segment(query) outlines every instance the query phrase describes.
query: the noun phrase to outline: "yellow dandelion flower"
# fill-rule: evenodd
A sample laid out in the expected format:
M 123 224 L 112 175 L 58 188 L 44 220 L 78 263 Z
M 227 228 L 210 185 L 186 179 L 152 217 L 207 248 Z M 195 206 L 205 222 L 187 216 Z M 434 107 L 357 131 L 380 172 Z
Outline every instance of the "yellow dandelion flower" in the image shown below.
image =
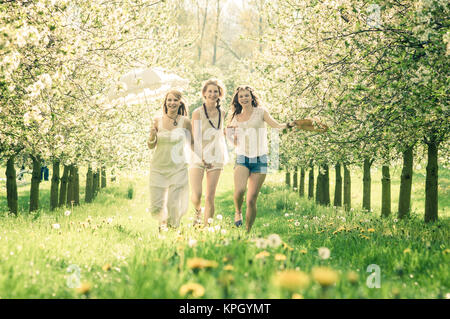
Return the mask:
M 225 256 L 225 258 L 224 256 L 222 260 L 224 263 L 229 261 L 229 258 Z
M 304 299 L 303 295 L 296 293 L 295 292 L 292 296 L 292 299 Z
M 350 283 L 354 284 L 358 281 L 359 277 L 357 273 L 355 271 L 351 271 L 347 273 L 347 279 Z
M 188 268 L 193 269 L 199 269 L 216 268 L 218 265 L 219 264 L 215 261 L 208 260 L 201 258 L 196 258 L 191 258 L 187 260 L 187 264 Z
M 450 254 L 450 249 L 448 248 L 444 250 L 443 253 L 444 254 L 446 254 L 444 255 Z
M 83 283 L 76 289 L 77 293 L 82 294 L 88 294 L 91 288 L 91 284 L 86 282 Z
M 283 254 L 276 254 L 275 256 L 275 260 L 278 261 L 284 261 L 286 260 L 286 256 Z
M 333 234 L 335 234 L 341 232 L 345 230 L 345 227 L 342 226 L 340 227 L 333 232 Z
M 306 254 L 307 253 L 307 249 L 300 249 L 299 252 L 303 254 Z
M 413 251 L 409 248 L 407 248 L 402 252 L 405 254 L 411 253 Z
M 286 270 L 277 273 L 273 278 L 274 284 L 279 287 L 285 289 L 289 291 L 294 291 L 305 288 L 309 285 L 310 281 L 309 276 L 305 273 L 301 271 L 293 270 Z
M 370 228 L 366 231 L 371 232 L 375 232 L 375 229 L 374 228 Z
M 336 283 L 338 279 L 338 273 L 332 269 L 327 267 L 314 267 L 312 271 L 312 276 L 316 282 L 317 282 L 323 287 L 327 287 L 332 285 Z
M 366 231 L 363 229 L 361 229 L 360 232 L 363 233 Z
M 229 285 L 234 281 L 234 276 L 228 273 L 226 274 L 224 274 L 218 278 L 218 282 L 224 286 L 228 286 Z
M 360 235 L 361 237 L 361 238 L 369 240 L 371 238 L 369 237 L 364 235 Z
M 255 254 L 255 259 L 262 259 L 266 257 L 270 256 L 270 253 L 266 251 L 263 251 L 261 252 L 256 255 Z
M 235 268 L 231 265 L 225 265 L 223 268 L 223 270 L 229 271 L 233 271 L 234 269 Z
M 112 268 L 111 264 L 108 263 L 106 264 L 103 266 L 102 265 L 102 270 L 105 271 L 107 271 L 111 270 L 111 266 Z
M 293 248 L 287 244 L 283 242 L 283 248 L 291 251 L 295 249 Z
M 179 290 L 179 294 L 183 297 L 187 295 L 192 295 L 192 297 L 197 298 L 201 297 L 204 295 L 205 291 L 204 287 L 200 284 L 196 283 L 188 283 L 183 285 L 182 285 Z

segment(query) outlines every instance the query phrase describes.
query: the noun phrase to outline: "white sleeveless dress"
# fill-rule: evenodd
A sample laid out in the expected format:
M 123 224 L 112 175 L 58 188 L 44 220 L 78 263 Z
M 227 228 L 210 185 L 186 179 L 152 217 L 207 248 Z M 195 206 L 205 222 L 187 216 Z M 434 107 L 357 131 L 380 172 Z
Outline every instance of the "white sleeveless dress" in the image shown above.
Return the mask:
M 219 169 L 223 169 L 223 167 L 229 160 L 225 138 L 223 131 L 223 125 L 225 118 L 224 113 L 221 109 L 220 115 L 221 113 L 220 125 L 219 130 L 211 126 L 210 121 L 216 126 L 219 124 L 219 114 L 208 120 L 203 107 L 200 107 L 199 114 L 200 119 L 195 124 L 196 131 L 193 132 L 194 138 L 194 147 L 199 149 L 199 153 L 201 153 L 205 162 L 212 164 L 211 168 L 207 169 L 207 171 Z M 195 152 L 191 152 L 190 168 L 197 168 L 206 169 L 200 157 Z
M 153 153 L 150 165 L 150 211 L 154 217 L 164 221 L 167 220 L 168 225 L 178 227 L 182 216 L 187 212 L 189 201 L 188 168 L 188 163 L 186 153 L 186 139 L 187 141 L 186 131 L 183 127 L 185 117 L 181 117 L 177 128 L 170 130 L 163 128 L 161 117 L 158 121 L 157 143 Z

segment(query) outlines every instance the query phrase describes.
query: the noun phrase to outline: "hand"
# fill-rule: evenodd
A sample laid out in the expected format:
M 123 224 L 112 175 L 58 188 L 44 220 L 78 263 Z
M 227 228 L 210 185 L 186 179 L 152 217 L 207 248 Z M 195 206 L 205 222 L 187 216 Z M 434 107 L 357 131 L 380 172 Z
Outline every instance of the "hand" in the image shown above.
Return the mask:
M 208 169 L 212 168 L 213 165 L 210 163 L 205 162 L 204 158 L 202 161 L 204 166 Z
M 286 128 L 291 129 L 296 125 L 295 121 L 290 122 L 286 123 Z
M 150 130 L 150 140 L 153 140 L 155 137 L 157 133 L 157 129 L 154 127 L 153 126 Z

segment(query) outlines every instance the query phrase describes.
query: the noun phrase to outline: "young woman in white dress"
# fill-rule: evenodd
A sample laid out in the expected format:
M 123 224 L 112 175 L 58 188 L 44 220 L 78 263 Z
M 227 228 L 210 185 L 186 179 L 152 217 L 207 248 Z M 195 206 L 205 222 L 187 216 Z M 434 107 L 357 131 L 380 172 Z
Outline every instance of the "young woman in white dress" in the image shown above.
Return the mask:
M 152 156 L 150 167 L 150 211 L 153 216 L 158 219 L 160 229 L 167 227 L 178 227 L 180 223 L 181 217 L 187 212 L 189 201 L 188 162 L 186 155 L 186 144 L 189 140 L 193 148 L 192 131 L 191 122 L 187 116 L 186 107 L 183 101 L 181 92 L 172 90 L 166 94 L 163 105 L 163 116 L 155 118 L 152 126 L 150 130 L 150 136 L 147 142 L 150 149 L 154 149 Z
M 220 106 L 220 101 L 225 95 L 225 88 L 219 79 L 209 79 L 203 83 L 201 94 L 204 102 L 202 106 L 194 110 L 192 114 L 192 122 L 195 150 L 192 154 L 190 168 L 191 199 L 195 212 L 195 217 L 194 224 L 201 224 L 202 218 L 205 226 L 209 218 L 213 218 L 215 210 L 214 200 L 219 178 L 228 157 L 224 133 L 223 129 L 224 125 L 224 113 Z M 205 202 L 204 215 L 202 216 L 201 206 L 202 184 L 206 171 L 206 179 Z

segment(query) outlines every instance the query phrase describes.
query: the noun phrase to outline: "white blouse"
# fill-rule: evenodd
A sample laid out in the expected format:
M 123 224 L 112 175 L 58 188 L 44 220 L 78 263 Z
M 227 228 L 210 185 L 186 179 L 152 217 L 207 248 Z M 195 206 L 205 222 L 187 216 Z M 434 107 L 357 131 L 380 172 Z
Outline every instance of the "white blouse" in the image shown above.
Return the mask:
M 264 120 L 264 113 L 265 109 L 262 107 L 255 107 L 253 110 L 248 120 L 243 122 L 237 121 L 236 116 L 233 119 L 230 124 L 236 127 L 237 142 L 236 155 L 243 155 L 247 157 L 255 157 L 268 154 L 267 129 Z

